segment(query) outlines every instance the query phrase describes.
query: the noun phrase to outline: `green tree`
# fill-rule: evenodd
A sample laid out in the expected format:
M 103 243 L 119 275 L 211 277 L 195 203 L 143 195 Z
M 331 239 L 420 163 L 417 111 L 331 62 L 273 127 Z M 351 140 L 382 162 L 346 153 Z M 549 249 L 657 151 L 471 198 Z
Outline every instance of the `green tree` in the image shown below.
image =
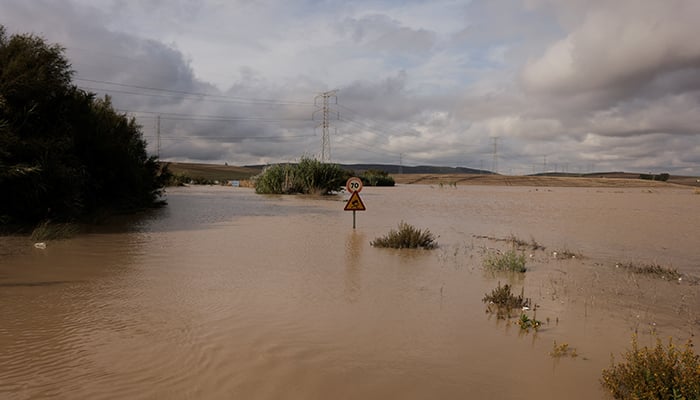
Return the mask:
M 112 107 L 109 99 L 96 99 L 94 94 L 83 91 L 71 83 L 72 70 L 61 46 L 47 44 L 45 40 L 34 35 L 7 35 L 4 27 L 0 27 L 0 224 L 30 224 L 45 220 L 74 220 L 99 210 L 118 210 L 140 208 L 157 204 L 162 188 L 162 175 L 156 158 L 147 156 L 145 143 L 139 127 L 134 120 L 116 112 Z

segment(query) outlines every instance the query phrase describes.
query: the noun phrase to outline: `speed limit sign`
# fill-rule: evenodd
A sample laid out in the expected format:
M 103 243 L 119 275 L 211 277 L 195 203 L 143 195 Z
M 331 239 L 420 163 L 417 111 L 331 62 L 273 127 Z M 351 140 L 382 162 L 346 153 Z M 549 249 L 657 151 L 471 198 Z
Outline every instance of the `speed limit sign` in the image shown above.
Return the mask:
M 346 190 L 351 193 L 355 193 L 355 192 L 359 193 L 362 190 L 363 186 L 362 180 L 358 177 L 352 177 L 347 180 L 346 185 Z

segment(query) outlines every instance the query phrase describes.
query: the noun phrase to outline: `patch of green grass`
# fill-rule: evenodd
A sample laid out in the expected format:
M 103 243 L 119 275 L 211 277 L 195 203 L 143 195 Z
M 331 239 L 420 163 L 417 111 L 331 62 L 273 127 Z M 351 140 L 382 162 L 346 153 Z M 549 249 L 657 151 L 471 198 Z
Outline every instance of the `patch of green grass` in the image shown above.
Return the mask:
M 427 229 L 424 230 L 418 229 L 411 225 L 402 221 L 399 223 L 398 230 L 391 229 L 388 234 L 382 237 L 376 239 L 370 243 L 372 246 L 388 248 L 414 248 L 433 249 L 437 246 L 434 235 Z
M 488 255 L 484 260 L 484 266 L 491 270 L 523 273 L 526 272 L 526 258 L 524 254 L 519 254 L 514 250 L 509 250 L 503 253 L 499 253 Z
M 657 277 L 661 279 L 672 280 L 677 280 L 683 276 L 674 268 L 664 267 L 657 264 L 643 264 L 639 265 L 630 263 L 625 264 L 619 263 L 616 265 L 632 273 L 644 275 Z
M 683 348 L 679 348 L 670 340 L 666 347 L 658 337 L 654 348 L 645 347 L 639 348 L 636 335 L 632 339 L 632 348 L 623 354 L 621 362 L 616 364 L 612 355 L 610 368 L 603 370 L 601 384 L 617 399 L 700 399 L 700 356 L 694 353 L 692 344 L 689 340 Z
M 48 220 L 39 224 L 32 232 L 31 239 L 35 241 L 53 240 L 69 238 L 77 234 L 79 230 L 78 226 L 76 224 L 68 223 L 54 223 Z
M 510 314 L 513 309 L 521 309 L 524 307 L 529 307 L 531 300 L 524 297 L 524 287 L 519 296 L 515 296 L 512 292 L 509 283 L 501 287 L 500 281 L 497 287 L 492 290 L 490 294 L 486 294 L 482 300 L 484 303 L 488 303 L 487 312 L 495 312 L 498 318 L 501 319 L 510 318 Z

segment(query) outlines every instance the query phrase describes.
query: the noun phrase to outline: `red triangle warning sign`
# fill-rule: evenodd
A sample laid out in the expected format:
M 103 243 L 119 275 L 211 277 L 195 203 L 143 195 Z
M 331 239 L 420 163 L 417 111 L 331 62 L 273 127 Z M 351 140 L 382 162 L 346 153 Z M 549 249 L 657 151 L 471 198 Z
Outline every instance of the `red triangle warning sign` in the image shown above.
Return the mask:
M 364 204 L 358 193 L 359 192 L 353 192 L 350 198 L 346 204 L 344 210 L 347 211 L 365 211 L 366 209 Z

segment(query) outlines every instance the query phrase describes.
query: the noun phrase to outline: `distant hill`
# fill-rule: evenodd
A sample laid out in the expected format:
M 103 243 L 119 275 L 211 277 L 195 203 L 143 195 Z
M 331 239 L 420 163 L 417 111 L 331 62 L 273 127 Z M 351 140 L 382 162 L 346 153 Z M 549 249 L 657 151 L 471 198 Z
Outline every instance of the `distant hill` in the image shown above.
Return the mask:
M 353 171 L 359 174 L 368 170 L 377 170 L 386 172 L 390 174 L 397 174 L 401 173 L 406 174 L 491 174 L 492 172 L 488 171 L 462 167 L 423 166 L 404 166 L 384 164 L 338 164 L 344 169 Z M 250 165 L 245 167 L 248 168 L 261 170 L 264 166 L 262 165 Z
M 414 183 L 431 184 L 435 183 L 484 184 L 559 186 L 612 186 L 622 184 L 622 181 L 627 181 L 626 185 L 640 185 L 644 186 L 650 183 L 654 186 L 663 185 L 663 182 L 653 181 L 645 181 L 639 178 L 644 174 L 625 172 L 600 172 L 580 174 L 566 173 L 544 173 L 518 177 L 495 174 L 490 171 L 459 167 L 421 166 L 404 166 L 380 164 L 340 164 L 342 168 L 353 171 L 358 174 L 368 170 L 381 170 L 393 175 L 397 183 L 407 184 Z M 245 180 L 261 172 L 266 165 L 233 166 L 217 164 L 187 163 L 169 162 L 169 169 L 176 174 L 181 174 L 194 178 L 206 179 L 214 181 Z M 700 179 L 696 177 L 671 175 L 666 183 L 690 186 L 700 187 Z M 403 174 L 398 174 L 401 168 Z

